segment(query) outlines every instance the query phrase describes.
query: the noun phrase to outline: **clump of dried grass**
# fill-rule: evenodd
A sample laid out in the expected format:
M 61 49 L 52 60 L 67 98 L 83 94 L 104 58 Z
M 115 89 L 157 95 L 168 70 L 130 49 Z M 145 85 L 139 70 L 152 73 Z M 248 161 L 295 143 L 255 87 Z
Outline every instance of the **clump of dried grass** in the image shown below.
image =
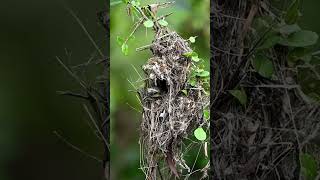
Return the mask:
M 194 128 L 205 123 L 202 116 L 203 112 L 203 108 L 208 102 L 208 96 L 204 94 L 204 90 L 201 86 L 195 87 L 191 87 L 187 82 L 190 75 L 191 59 L 184 56 L 183 54 L 192 51 L 187 40 L 185 40 L 174 31 L 170 31 L 167 27 L 156 30 L 155 38 L 150 48 L 153 55 L 143 67 L 146 76 L 145 87 L 139 91 L 141 101 L 143 106 L 143 116 L 141 126 L 141 136 L 140 140 L 143 150 L 142 168 L 146 175 L 146 179 L 156 179 L 157 175 L 157 167 L 161 177 L 160 161 L 166 160 L 167 165 L 172 173 L 176 176 L 184 169 L 190 171 L 190 169 L 183 159 L 183 152 L 181 148 L 182 141 L 193 132 Z M 187 90 L 187 95 L 181 92 Z

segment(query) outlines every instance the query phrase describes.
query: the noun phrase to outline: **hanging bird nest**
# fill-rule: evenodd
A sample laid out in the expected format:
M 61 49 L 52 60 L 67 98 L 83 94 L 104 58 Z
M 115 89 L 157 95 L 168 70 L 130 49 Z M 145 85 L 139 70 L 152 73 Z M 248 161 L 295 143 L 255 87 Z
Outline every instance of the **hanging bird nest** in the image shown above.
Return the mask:
M 156 179 L 157 175 L 157 168 L 161 174 L 158 161 L 165 160 L 172 174 L 178 176 L 185 169 L 191 171 L 183 159 L 183 151 L 181 148 L 182 141 L 191 134 L 195 128 L 205 124 L 203 117 L 203 108 L 208 102 L 208 97 L 205 93 L 203 88 L 199 85 L 195 87 L 188 84 L 188 78 L 190 77 L 191 63 L 191 59 L 184 56 L 184 54 L 192 51 L 188 42 L 180 36 L 175 31 L 170 31 L 166 28 L 161 28 L 156 32 L 154 40 L 150 48 L 153 55 L 142 68 L 145 73 L 146 80 L 144 88 L 139 91 L 140 99 L 143 106 L 143 114 L 141 126 L 141 137 L 140 142 L 143 149 L 143 153 L 142 168 L 148 179 Z

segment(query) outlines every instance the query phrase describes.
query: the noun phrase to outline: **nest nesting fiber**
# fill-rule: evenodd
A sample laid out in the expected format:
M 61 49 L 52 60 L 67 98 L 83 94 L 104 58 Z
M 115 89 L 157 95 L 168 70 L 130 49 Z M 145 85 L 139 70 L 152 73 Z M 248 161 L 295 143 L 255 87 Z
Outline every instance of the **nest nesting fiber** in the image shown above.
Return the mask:
M 277 45 L 262 52 L 272 61 L 274 71 L 272 79 L 263 77 L 249 65 L 255 54 L 249 54 L 255 51 L 254 45 L 261 37 L 252 30 L 251 25 L 253 17 L 266 16 L 279 18 L 281 16 L 274 12 L 269 1 L 227 0 L 213 0 L 211 13 L 213 17 L 211 24 L 213 36 L 211 47 L 213 54 L 211 68 L 215 73 L 213 90 L 211 94 L 212 101 L 211 112 L 213 112 L 211 122 L 211 164 L 211 174 L 214 179 L 240 179 L 244 180 L 259 179 L 300 179 L 302 169 L 300 156 L 308 146 L 308 151 L 312 149 L 310 141 L 317 133 L 320 128 L 320 109 L 318 104 L 308 101 L 300 89 L 296 77 L 296 73 L 289 69 L 287 61 L 288 47 Z M 228 91 L 240 88 L 247 93 L 247 104 L 244 108 Z
M 176 176 L 183 169 L 189 169 L 182 157 L 181 144 L 184 138 L 191 134 L 195 127 L 205 123 L 203 119 L 203 108 L 209 98 L 206 96 L 202 87 L 192 87 L 188 84 L 187 80 L 190 74 L 191 59 L 184 56 L 183 54 L 192 51 L 187 41 L 182 38 L 174 31 L 170 32 L 167 28 L 161 28 L 156 31 L 155 39 L 152 44 L 151 49 L 153 55 L 143 67 L 146 76 L 145 87 L 139 91 L 140 98 L 143 105 L 143 117 L 141 125 L 142 132 L 140 142 L 143 146 L 145 163 L 144 165 L 146 169 L 144 171 L 148 179 L 157 179 L 156 167 L 160 165 L 159 160 L 166 160 L 171 172 Z M 187 94 L 183 93 L 183 90 L 188 90 Z

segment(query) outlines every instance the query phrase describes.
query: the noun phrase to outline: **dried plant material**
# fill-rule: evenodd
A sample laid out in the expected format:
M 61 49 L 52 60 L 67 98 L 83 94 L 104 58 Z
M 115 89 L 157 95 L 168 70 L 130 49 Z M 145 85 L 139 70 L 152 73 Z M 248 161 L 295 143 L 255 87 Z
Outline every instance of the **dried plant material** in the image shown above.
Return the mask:
M 203 124 L 207 124 L 203 117 L 203 109 L 208 103 L 209 98 L 205 93 L 203 88 L 199 85 L 194 87 L 188 83 L 188 77 L 190 76 L 191 58 L 183 55 L 192 51 L 187 40 L 184 39 L 174 31 L 170 31 L 167 27 L 162 26 L 160 29 L 155 28 L 155 38 L 150 48 L 153 55 L 143 67 L 147 80 L 145 80 L 145 87 L 139 91 L 140 99 L 143 105 L 143 116 L 141 126 L 141 141 L 144 149 L 144 153 L 146 167 L 142 167 L 148 179 L 156 179 L 157 175 L 156 170 L 159 161 L 166 160 L 167 165 L 174 176 L 179 177 L 183 170 L 191 171 L 183 159 L 181 146 L 184 139 L 193 134 L 193 130 L 197 127 Z M 157 89 L 156 97 L 149 89 Z
M 211 46 L 213 50 L 211 68 L 214 73 L 212 84 L 211 129 L 211 179 L 240 179 L 244 180 L 259 179 L 263 180 L 272 179 L 301 179 L 303 174 L 300 154 L 308 149 L 311 143 L 310 137 L 317 136 L 311 132 L 318 132 L 320 113 L 319 104 L 311 102 L 303 94 L 297 79 L 297 74 L 288 62 L 289 46 L 301 46 L 314 43 L 317 38 L 313 33 L 309 33 L 311 41 L 305 40 L 286 44 L 278 40 L 283 36 L 275 37 L 272 28 L 276 28 L 275 23 L 281 22 L 281 17 L 269 1 L 227 0 L 213 0 L 212 9 L 212 26 L 213 40 Z M 259 32 L 253 26 L 253 21 L 259 17 L 269 17 L 271 22 Z M 299 28 L 293 27 L 293 31 L 300 31 Z M 289 38 L 287 42 L 291 41 L 291 35 Z M 242 93 L 236 90 L 241 89 Z

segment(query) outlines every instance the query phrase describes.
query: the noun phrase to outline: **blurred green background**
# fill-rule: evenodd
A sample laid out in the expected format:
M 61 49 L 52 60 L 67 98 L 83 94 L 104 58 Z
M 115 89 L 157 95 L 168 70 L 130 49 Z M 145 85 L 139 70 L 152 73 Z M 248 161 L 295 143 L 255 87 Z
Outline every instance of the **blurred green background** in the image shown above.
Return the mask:
M 144 175 L 140 169 L 139 158 L 139 125 L 141 121 L 141 109 L 135 92 L 131 82 L 137 87 L 143 83 L 137 83 L 139 75 L 144 76 L 141 67 L 152 55 L 150 50 L 136 52 L 135 49 L 151 43 L 154 35 L 151 29 L 146 30 L 142 25 L 135 34 L 135 38 L 129 42 L 129 53 L 126 57 L 121 51 L 121 47 L 117 42 L 117 35 L 125 39 L 131 33 L 134 23 L 127 13 L 126 8 L 126 4 L 122 4 L 111 6 L 110 27 L 111 79 L 111 119 L 112 129 L 111 134 L 112 142 L 112 155 L 111 159 L 112 169 L 112 179 L 130 179 L 135 180 L 144 179 Z M 174 5 L 168 8 L 159 10 L 158 16 L 172 12 L 174 13 L 165 20 L 169 23 L 169 28 L 178 32 L 183 38 L 187 39 L 191 36 L 198 36 L 195 44 L 192 44 L 192 48 L 199 54 L 199 57 L 204 59 L 208 69 L 210 53 L 210 29 L 209 25 L 210 21 L 210 0 L 176 0 Z M 207 161 L 202 158 L 197 164 L 194 170 L 202 168 L 206 165 Z M 167 2 L 163 1 L 141 0 L 142 6 L 158 2 Z M 196 157 L 199 147 L 192 149 L 192 154 Z M 194 158 L 190 158 L 187 164 L 192 167 Z
M 71 179 L 86 180 L 102 179 L 102 171 L 101 164 L 70 148 L 54 135 L 52 131 L 58 131 L 61 135 L 80 148 L 98 157 L 102 156 L 102 146 L 86 123 L 87 116 L 83 109 L 79 100 L 58 96 L 55 91 L 68 89 L 73 90 L 79 89 L 78 85 L 55 60 L 55 56 L 59 56 L 65 61 L 75 65 L 87 61 L 95 51 L 92 45 L 75 20 L 64 8 L 64 5 L 74 10 L 98 44 L 103 49 L 109 48 L 105 42 L 105 32 L 98 24 L 96 13 L 104 9 L 105 5 L 105 0 L 67 0 L 63 1 L 55 0 L 2 0 L 0 6 L 0 150 L 0 180 L 57 180 L 67 180 Z M 137 147 L 138 137 L 139 115 L 127 105 L 127 103 L 138 108 L 135 94 L 128 91 L 133 89 L 128 83 L 127 79 L 135 81 L 138 76 L 131 67 L 131 63 L 139 70 L 141 65 L 150 57 L 150 53 L 146 51 L 138 53 L 133 52 L 136 47 L 150 43 L 152 34 L 150 30 L 146 39 L 144 29 L 139 29 L 136 40 L 129 44 L 130 48 L 129 56 L 123 56 L 115 41 L 117 35 L 128 36 L 128 29 L 132 24 L 126 14 L 123 5 L 112 7 L 111 28 L 112 26 L 111 38 L 112 68 L 111 72 L 112 94 L 111 100 L 113 129 L 112 169 L 117 173 L 123 175 L 117 179 L 141 179 L 142 173 L 138 169 L 138 151 Z M 208 59 L 208 46 L 209 38 L 207 34 L 209 27 L 207 20 L 209 7 L 208 0 L 177 0 L 176 5 L 170 9 L 175 13 L 167 19 L 171 27 L 175 28 L 184 38 L 193 35 L 199 35 L 195 47 L 201 57 Z M 320 1 L 305 0 L 303 8 L 304 18 L 300 21 L 304 28 L 312 30 L 320 34 L 320 24 L 317 20 L 319 15 Z M 65 49 L 72 53 L 71 58 L 67 61 Z M 150 0 L 144 2 L 155 2 Z

